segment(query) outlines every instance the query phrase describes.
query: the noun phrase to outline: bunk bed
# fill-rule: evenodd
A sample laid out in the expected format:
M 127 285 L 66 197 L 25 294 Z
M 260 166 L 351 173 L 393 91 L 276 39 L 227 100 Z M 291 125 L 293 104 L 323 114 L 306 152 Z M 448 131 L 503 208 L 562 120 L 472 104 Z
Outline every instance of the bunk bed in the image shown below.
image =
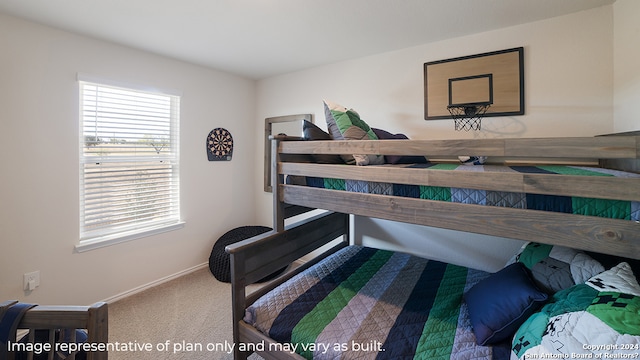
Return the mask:
M 566 301 L 556 296 L 604 279 L 606 283 L 620 274 L 630 284 L 638 284 L 628 263 L 640 258 L 640 175 L 636 173 L 640 159 L 640 133 L 613 136 L 527 139 L 302 141 L 286 137 L 272 138 L 273 231 L 226 247 L 231 259 L 235 357 L 240 359 L 255 351 L 267 359 L 336 358 L 498 358 L 539 356 L 549 350 L 546 339 L 530 339 L 531 318 L 551 322 L 548 307 Z M 511 264 L 493 274 L 396 253 L 349 244 L 349 214 L 522 240 L 527 242 Z M 540 255 L 529 256 L 540 249 L 589 264 L 570 283 L 556 288 L 545 288 L 544 280 L 535 277 L 531 268 L 540 264 Z M 508 288 L 523 284 L 526 311 L 520 307 L 506 323 L 494 324 L 482 316 L 487 309 L 486 296 L 506 289 L 491 287 L 497 283 Z M 390 318 L 391 328 L 382 331 L 380 323 L 368 324 L 370 314 L 347 306 L 353 298 L 363 302 L 401 293 L 400 288 L 412 292 L 400 300 L 388 300 L 385 304 L 400 302 L 414 308 L 395 310 L 412 319 Z M 361 154 L 424 156 L 430 160 L 439 158 L 441 163 L 361 166 L 312 162 L 313 158 L 322 155 Z M 334 247 L 248 295 L 245 287 L 330 242 Z M 392 258 L 421 269 L 414 274 L 413 284 L 375 279 L 394 272 L 404 273 L 405 267 L 387 261 Z M 610 339 L 623 353 L 637 356 L 640 336 L 626 334 Z M 441 294 L 452 293 L 451 287 L 442 287 L 442 278 L 424 280 L 433 273 L 461 273 L 450 300 L 441 299 Z M 500 164 L 463 167 L 451 163 L 463 155 L 486 156 Z M 457 323 L 446 331 L 457 333 L 455 340 L 443 340 L 427 325 L 430 321 L 438 324 Z M 285 219 L 310 209 L 322 209 L 330 211 L 285 227 Z M 381 258 L 359 286 L 350 281 L 374 258 Z M 480 195 L 485 201 L 452 199 L 451 193 L 459 191 Z M 407 326 L 396 328 L 392 324 L 418 322 L 420 334 L 407 334 Z M 632 286 L 619 291 L 634 298 L 640 297 L 640 290 Z M 340 301 L 327 295 L 339 288 L 349 293 Z M 496 195 L 522 199 L 518 202 L 485 200 Z M 593 353 L 604 348 L 580 349 L 574 344 L 571 351 Z M 336 309 L 324 309 L 325 302 L 345 302 Z M 634 326 L 640 324 L 640 312 L 630 314 Z M 612 268 L 601 266 L 600 255 L 612 262 Z M 325 288 L 323 294 L 309 294 L 309 288 Z M 580 340 L 590 346 L 601 342 L 588 338 Z M 356 323 L 370 326 L 364 330 L 351 328 Z M 434 290 L 425 290 L 429 282 L 439 283 Z M 308 320 L 327 317 L 322 325 Z M 424 306 L 425 299 L 432 297 L 432 305 Z M 443 190 L 449 197 L 433 196 Z M 369 310 L 386 306 L 369 304 Z M 305 303 L 299 310 L 292 303 Z M 280 303 L 269 303 L 274 296 Z
M 99 348 L 106 347 L 108 340 L 108 303 L 100 302 L 87 306 L 55 305 L 39 305 L 23 303 L 13 300 L 0 303 L 0 319 L 9 313 L 14 322 L 6 323 L 10 328 L 2 329 L 2 336 L 15 345 L 8 349 L 8 343 L 2 343 L 3 348 L 0 352 L 0 359 L 67 359 L 108 360 L 108 352 Z M 9 309 L 13 307 L 18 310 L 12 313 Z

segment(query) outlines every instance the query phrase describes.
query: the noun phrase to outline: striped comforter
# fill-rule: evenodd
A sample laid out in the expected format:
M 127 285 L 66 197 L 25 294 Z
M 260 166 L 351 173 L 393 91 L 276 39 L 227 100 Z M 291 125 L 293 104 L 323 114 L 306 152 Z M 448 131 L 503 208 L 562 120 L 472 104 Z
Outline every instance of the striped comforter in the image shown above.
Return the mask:
M 306 177 L 306 186 L 354 192 L 389 195 L 470 204 L 548 211 L 635 221 L 640 221 L 640 202 L 577 197 L 548 195 L 458 188 L 384 183 L 367 181 L 328 178 Z M 594 176 L 633 177 L 640 179 L 640 175 L 621 171 L 591 167 L 553 165 L 543 166 L 509 166 L 487 165 L 469 166 L 465 165 L 428 163 L 407 166 L 413 168 L 424 168 L 432 170 L 451 171 L 498 172 L 513 172 L 563 175 Z
M 281 348 L 274 350 L 295 352 L 309 359 L 505 359 L 509 357 L 509 344 L 503 347 L 483 347 L 476 344 L 462 296 L 465 291 L 489 274 L 485 272 L 426 259 L 406 254 L 358 246 L 348 246 L 276 288 L 246 309 L 245 321 L 281 344 Z

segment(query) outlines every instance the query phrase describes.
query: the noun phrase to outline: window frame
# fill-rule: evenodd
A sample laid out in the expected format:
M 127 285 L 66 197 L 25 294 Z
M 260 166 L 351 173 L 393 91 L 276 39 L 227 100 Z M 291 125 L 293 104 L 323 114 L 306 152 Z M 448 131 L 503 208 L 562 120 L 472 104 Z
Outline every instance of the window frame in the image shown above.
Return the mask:
M 181 93 L 173 90 L 159 89 L 127 83 L 116 82 L 84 74 L 78 74 L 77 79 L 78 86 L 79 112 L 78 116 L 79 128 L 79 228 L 78 244 L 74 247 L 77 252 L 82 252 L 154 235 L 183 228 L 184 224 L 180 207 L 181 198 L 180 181 L 180 143 L 179 138 Z M 86 141 L 84 130 L 85 123 L 84 114 L 84 95 L 83 88 L 86 84 L 101 87 L 134 92 L 141 94 L 151 94 L 157 96 L 167 96 L 170 100 L 170 112 L 169 138 L 171 151 L 161 156 L 158 149 L 158 156 L 139 156 L 135 155 L 103 157 L 85 154 Z M 159 161 L 161 163 L 166 161 L 171 186 L 175 186 L 177 190 L 168 192 L 172 205 L 177 210 L 172 210 L 167 218 L 159 221 L 150 221 L 134 222 L 132 226 L 115 229 L 111 226 L 101 230 L 82 231 L 85 227 L 85 165 L 92 163 L 112 163 L 135 165 L 137 158 L 138 163 Z M 114 226 L 118 228 L 122 226 Z

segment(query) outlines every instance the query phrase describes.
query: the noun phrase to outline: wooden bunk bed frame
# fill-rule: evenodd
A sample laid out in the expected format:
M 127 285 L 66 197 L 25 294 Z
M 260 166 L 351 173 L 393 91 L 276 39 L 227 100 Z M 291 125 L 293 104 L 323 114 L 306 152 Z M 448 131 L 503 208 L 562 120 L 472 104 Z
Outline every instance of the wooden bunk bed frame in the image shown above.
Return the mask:
M 18 331 L 29 330 L 27 337 L 28 344 L 36 342 L 35 335 L 35 330 L 49 330 L 68 329 L 74 331 L 78 329 L 86 330 L 88 336 L 86 342 L 90 344 L 104 344 L 108 343 L 108 305 L 104 302 L 99 302 L 89 306 L 36 306 L 26 311 L 18 325 Z M 108 360 L 108 353 L 106 352 L 87 352 L 87 360 Z M 54 331 L 50 331 L 51 335 L 48 342 L 53 350 L 55 347 Z M 0 306 L 8 306 L 17 303 L 17 301 L 5 301 Z M 27 359 L 34 359 L 34 352 L 27 352 Z M 56 358 L 53 352 L 48 352 L 48 359 Z M 9 353 L 7 358 L 11 360 L 15 354 Z M 67 359 L 75 359 L 75 354 L 71 354 Z
M 469 154 L 496 157 L 509 164 L 530 163 L 531 159 L 548 163 L 575 161 L 581 165 L 587 163 L 614 164 L 616 168 L 637 169 L 640 162 L 640 133 L 614 136 L 565 138 L 510 139 L 341 141 L 292 141 L 286 137 L 273 137 L 272 142 L 273 231 L 229 246 L 227 250 L 231 257 L 231 263 L 234 341 L 238 344 L 269 344 L 275 341 L 243 322 L 245 308 L 259 297 L 287 279 L 348 244 L 349 224 L 347 214 L 357 215 L 563 246 L 631 258 L 640 259 L 640 224 L 633 221 L 533 210 L 495 207 L 323 189 L 285 184 L 285 175 L 325 177 L 403 184 L 457 187 L 501 191 L 640 201 L 640 178 L 561 176 L 538 174 L 478 172 L 456 172 L 455 176 L 443 171 L 382 166 L 356 166 L 294 162 L 301 154 L 354 154 L 421 155 L 428 158 L 455 157 Z M 330 250 L 280 278 L 272 281 L 248 296 L 245 287 L 340 236 L 342 240 Z M 327 215 L 318 215 L 293 225 L 285 226 L 285 219 L 306 210 L 316 208 L 332 211 Z M 256 350 L 266 359 L 301 359 L 300 355 Z M 236 345 L 234 356 L 238 359 L 246 358 L 254 349 L 244 352 Z

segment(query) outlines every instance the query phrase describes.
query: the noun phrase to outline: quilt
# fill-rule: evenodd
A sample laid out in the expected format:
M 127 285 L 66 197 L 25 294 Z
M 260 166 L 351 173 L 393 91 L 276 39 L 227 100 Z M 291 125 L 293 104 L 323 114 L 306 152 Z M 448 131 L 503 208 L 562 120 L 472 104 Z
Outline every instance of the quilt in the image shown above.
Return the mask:
M 491 346 L 478 346 L 468 316 L 468 309 L 463 299 L 463 293 L 491 273 L 426 259 L 407 254 L 353 245 L 342 249 L 266 294 L 246 309 L 244 321 L 281 344 L 280 351 L 295 352 L 309 359 L 509 359 L 510 343 Z
M 640 202 L 578 197 L 495 191 L 448 187 L 396 184 L 367 181 L 309 177 L 305 180 L 307 186 L 337 190 L 425 199 L 461 203 L 557 212 L 636 221 L 640 221 Z M 551 165 L 545 166 L 510 166 L 484 165 L 470 166 L 466 165 L 426 163 L 422 164 L 409 165 L 408 167 L 447 171 L 478 171 L 536 173 L 563 175 L 634 177 L 640 179 L 640 175 L 626 172 L 601 168 L 574 166 Z
M 615 267 L 591 278 L 587 281 L 556 293 L 553 300 L 532 316 L 522 325 L 513 338 L 513 346 L 512 359 L 564 359 L 568 358 L 597 359 L 640 359 L 640 288 L 628 263 L 623 262 Z

